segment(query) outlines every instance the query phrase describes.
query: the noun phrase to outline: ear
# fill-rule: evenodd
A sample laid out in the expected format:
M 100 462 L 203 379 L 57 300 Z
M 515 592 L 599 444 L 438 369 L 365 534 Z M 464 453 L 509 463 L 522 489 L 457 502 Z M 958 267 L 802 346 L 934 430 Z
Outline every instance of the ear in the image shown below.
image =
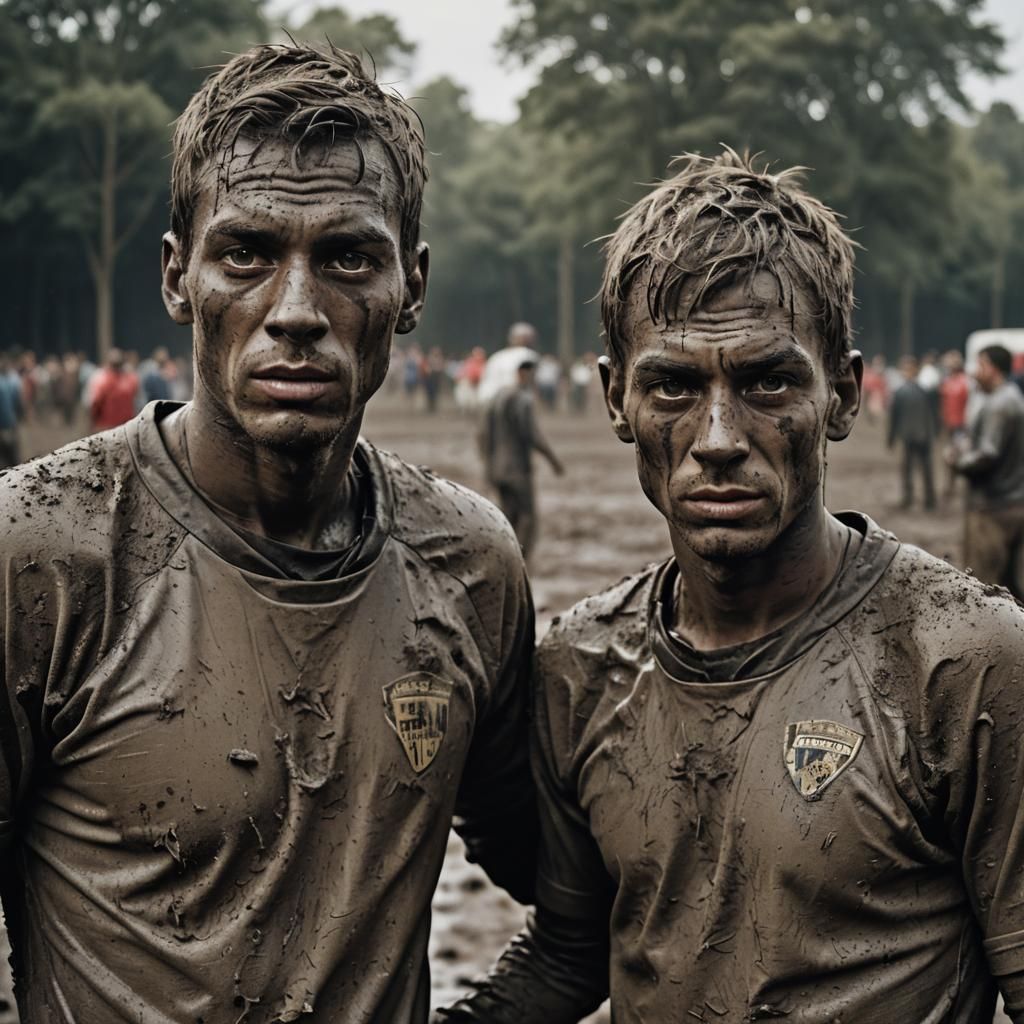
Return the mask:
M 417 248 L 413 268 L 406 276 L 406 289 L 396 328 L 396 334 L 406 334 L 415 329 L 421 315 L 425 299 L 429 269 L 429 249 L 426 243 L 421 242 Z
M 625 443 L 633 443 L 635 439 L 624 413 L 624 395 L 625 381 L 623 367 L 606 355 L 599 358 L 598 364 L 606 405 L 616 436 Z
M 849 354 L 844 368 L 832 381 L 833 398 L 827 425 L 827 438 L 831 441 L 840 441 L 845 439 L 852 429 L 860 408 L 863 361 L 861 353 L 853 349 Z
M 184 281 L 184 267 L 180 241 L 174 233 L 168 232 L 163 235 L 161 255 L 162 285 L 161 290 L 165 306 L 172 319 L 179 325 L 187 325 L 193 323 L 193 314 L 191 304 Z

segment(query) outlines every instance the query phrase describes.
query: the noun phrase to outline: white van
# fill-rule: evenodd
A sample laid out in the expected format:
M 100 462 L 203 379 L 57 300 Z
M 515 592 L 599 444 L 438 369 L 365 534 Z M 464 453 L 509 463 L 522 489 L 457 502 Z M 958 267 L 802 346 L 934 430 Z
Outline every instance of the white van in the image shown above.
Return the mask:
M 980 330 L 973 332 L 967 337 L 965 353 L 965 361 L 967 372 L 972 373 L 975 367 L 977 354 L 984 349 L 993 345 L 999 345 L 1007 349 L 1015 357 L 1015 365 L 1024 355 L 1024 328 L 1000 328 Z

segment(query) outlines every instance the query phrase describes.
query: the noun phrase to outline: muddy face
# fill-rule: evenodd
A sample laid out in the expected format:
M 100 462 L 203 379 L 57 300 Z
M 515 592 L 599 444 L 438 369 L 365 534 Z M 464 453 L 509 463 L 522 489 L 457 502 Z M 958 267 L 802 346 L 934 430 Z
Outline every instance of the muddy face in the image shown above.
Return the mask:
M 765 274 L 722 290 L 682 323 L 666 325 L 653 324 L 641 299 L 630 309 L 630 345 L 624 364 L 606 371 L 606 398 L 620 438 L 635 442 L 639 478 L 646 495 L 668 521 L 673 537 L 709 561 L 745 558 L 766 552 L 812 502 L 820 502 L 829 424 L 843 405 L 826 372 L 822 344 L 807 296 L 796 292 L 793 311 L 779 305 L 777 284 Z
M 192 250 L 180 276 L 178 308 L 188 308 L 193 324 L 198 405 L 209 405 L 220 422 L 226 419 L 257 444 L 298 448 L 327 445 L 362 414 L 363 406 L 384 380 L 394 329 L 423 293 L 417 270 L 407 280 L 400 251 L 400 212 L 395 177 L 383 148 L 374 141 L 342 142 L 328 148 L 307 148 L 296 158 L 289 140 L 256 144 L 242 139 L 223 166 L 208 171 L 195 215 Z

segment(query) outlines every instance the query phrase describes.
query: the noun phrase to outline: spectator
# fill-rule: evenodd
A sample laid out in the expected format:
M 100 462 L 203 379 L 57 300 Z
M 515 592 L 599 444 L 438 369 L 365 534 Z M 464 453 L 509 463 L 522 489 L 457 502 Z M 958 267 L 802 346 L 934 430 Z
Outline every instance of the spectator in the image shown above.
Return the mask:
M 1010 353 L 1002 346 L 990 346 L 979 353 L 974 376 L 983 394 L 982 400 L 969 425 L 969 436 L 961 446 L 947 449 L 947 461 L 968 480 L 967 510 L 965 520 L 965 563 L 982 581 L 1006 585 L 1019 600 L 1024 599 L 1024 582 L 1020 577 L 1017 564 L 1024 538 L 1024 397 L 1010 378 L 1012 363 Z
M 894 394 L 890 411 L 888 444 L 891 449 L 898 440 L 902 445 L 902 508 L 909 508 L 913 502 L 913 477 L 918 470 L 921 474 L 924 487 L 924 507 L 930 510 L 936 506 L 932 466 L 932 442 L 935 431 L 935 420 L 929 397 L 920 383 L 918 360 L 912 356 L 904 356 L 899 362 L 904 381 Z
M 125 355 L 120 349 L 112 348 L 108 356 L 106 366 L 95 375 L 90 402 L 90 417 L 93 429 L 97 432 L 119 426 L 135 416 L 134 404 L 139 385 L 137 375 L 125 367 Z
M 18 435 L 18 423 L 22 412 L 20 382 L 16 375 L 12 373 L 12 365 L 8 356 L 2 355 L 0 359 L 0 469 L 6 469 L 20 463 L 20 449 Z
M 532 353 L 534 362 L 538 359 L 536 352 L 537 332 L 531 324 L 524 322 L 517 322 L 510 327 L 506 347 L 492 354 L 487 361 L 478 389 L 478 398 L 481 405 L 488 402 L 503 388 L 516 386 L 524 349 Z
M 562 373 L 561 365 L 555 357 L 549 354 L 541 355 L 536 372 L 536 387 L 542 402 L 548 411 L 553 411 L 557 408 L 558 394 Z

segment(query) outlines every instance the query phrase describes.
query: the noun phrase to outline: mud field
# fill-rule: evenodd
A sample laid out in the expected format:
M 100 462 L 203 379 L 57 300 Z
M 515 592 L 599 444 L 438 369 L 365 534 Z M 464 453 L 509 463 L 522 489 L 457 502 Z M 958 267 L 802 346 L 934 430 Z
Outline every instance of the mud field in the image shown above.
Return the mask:
M 543 419 L 544 430 L 567 467 L 566 476 L 556 479 L 544 464 L 539 467 L 538 483 L 541 529 L 531 574 L 541 636 L 553 616 L 587 594 L 668 553 L 667 537 L 660 521 L 639 490 L 634 473 L 632 449 L 616 441 L 594 395 L 586 415 L 548 414 Z M 457 841 L 453 838 L 434 905 L 431 956 L 437 1003 L 447 1000 L 479 973 L 522 922 L 523 911 L 489 885 L 481 872 L 462 861 Z M 856 508 L 868 514 L 902 538 L 960 564 L 960 498 L 946 498 L 937 513 L 898 510 L 899 487 L 895 458 L 885 450 L 882 425 L 861 421 L 849 441 L 832 447 L 827 502 L 832 509 Z M 474 488 L 482 488 L 482 476 L 475 452 L 473 420 L 447 410 L 432 417 L 394 395 L 378 396 L 365 423 L 365 434 L 380 446 Z M 38 426 L 24 433 L 24 455 L 38 454 L 68 439 L 62 431 Z M 14 1020 L 2 1007 L 4 985 L 0 983 L 0 1024 Z M 936 481 L 941 493 L 945 482 L 944 469 L 937 467 Z M 608 1021 L 601 1012 L 590 1021 Z M 995 1024 L 1009 1024 L 1000 1013 Z

